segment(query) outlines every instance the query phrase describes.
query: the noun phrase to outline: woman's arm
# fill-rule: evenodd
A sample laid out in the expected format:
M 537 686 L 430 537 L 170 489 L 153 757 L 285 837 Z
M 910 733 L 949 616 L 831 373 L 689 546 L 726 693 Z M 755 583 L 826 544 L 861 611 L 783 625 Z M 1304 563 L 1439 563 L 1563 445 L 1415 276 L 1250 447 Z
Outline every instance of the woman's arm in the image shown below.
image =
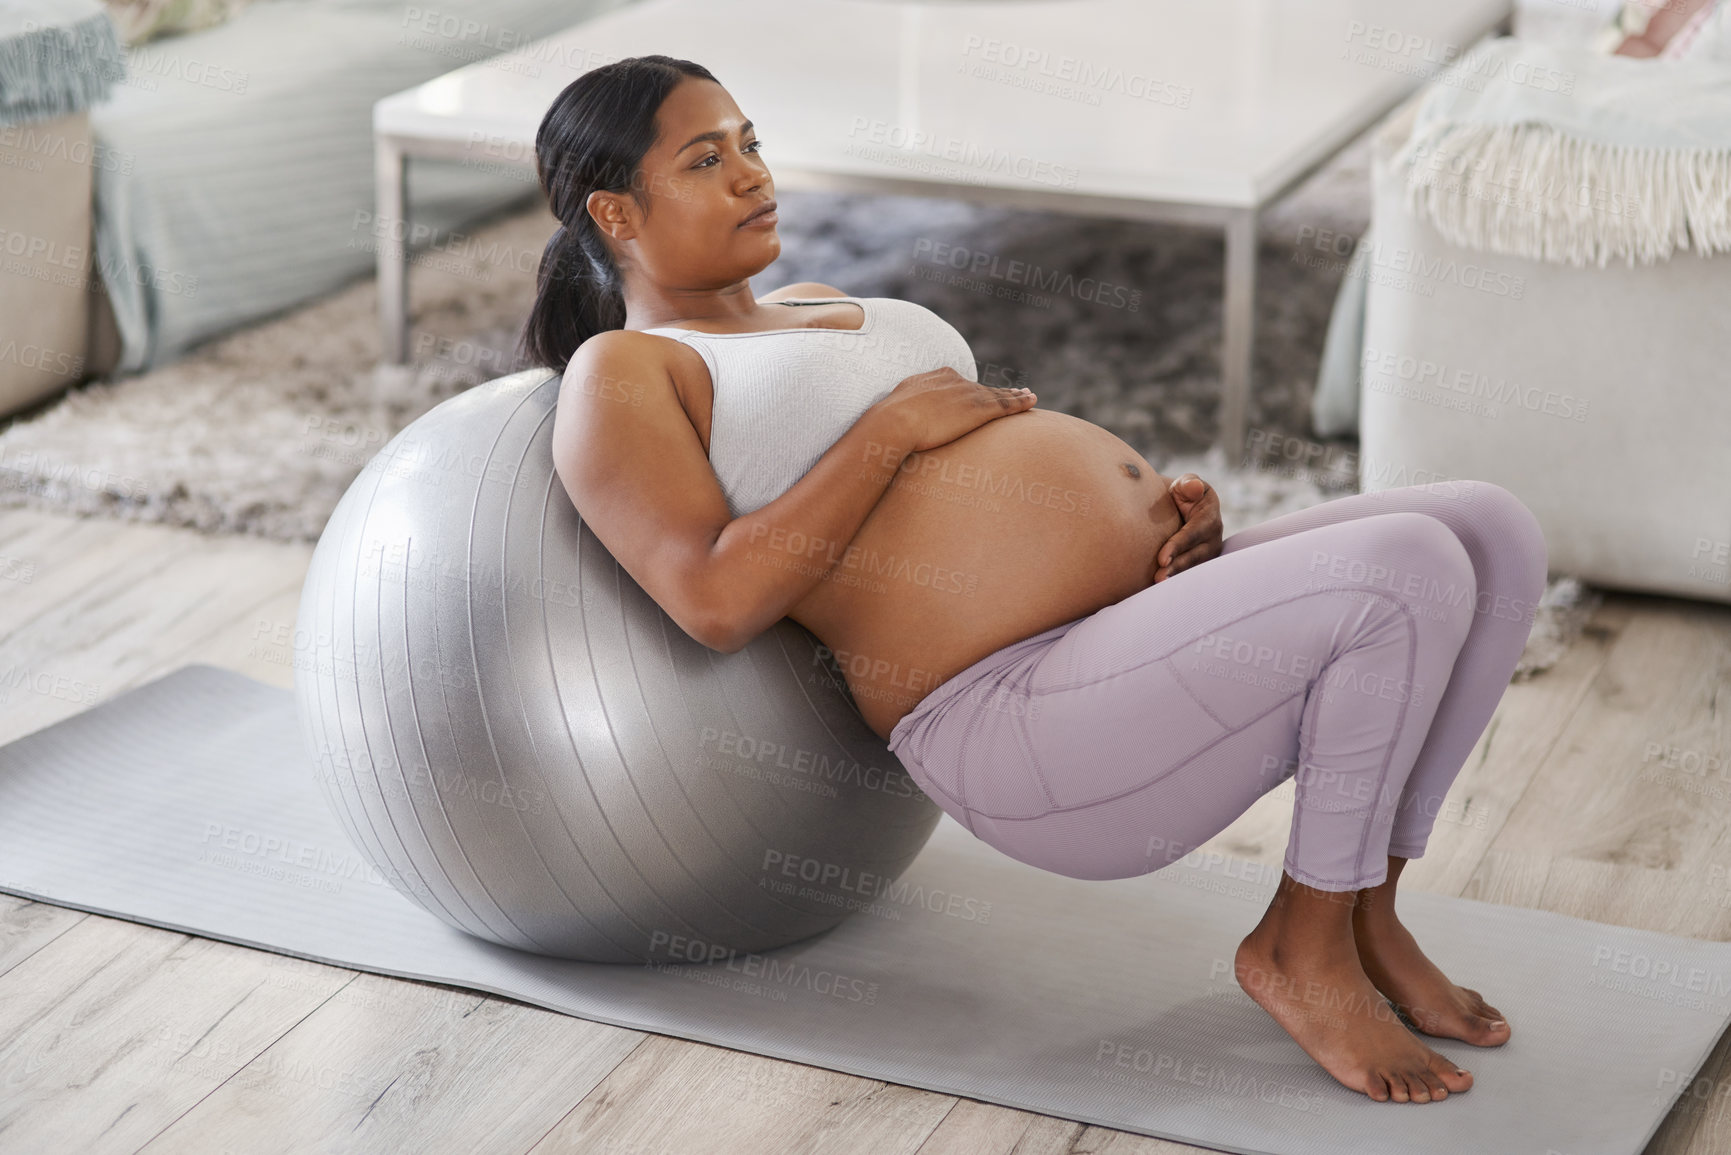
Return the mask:
M 554 465 L 571 499 L 611 555 L 691 637 L 714 649 L 733 653 L 780 618 L 812 589 L 845 550 L 893 479 L 917 434 L 905 417 L 873 405 L 787 492 L 759 510 L 733 519 L 717 478 L 675 390 L 662 337 L 621 330 L 601 333 L 584 343 L 570 361 L 562 384 L 553 433 Z

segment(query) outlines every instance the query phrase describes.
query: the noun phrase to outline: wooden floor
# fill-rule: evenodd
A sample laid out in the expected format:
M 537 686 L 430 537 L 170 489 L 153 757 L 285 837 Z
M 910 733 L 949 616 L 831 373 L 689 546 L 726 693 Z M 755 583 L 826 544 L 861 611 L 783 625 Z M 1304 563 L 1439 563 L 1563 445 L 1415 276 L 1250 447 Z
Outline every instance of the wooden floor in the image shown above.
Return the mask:
M 608 1025 L 454 988 L 356 972 L 0 895 L 0 1152 L 309 1152 L 787 1152 L 1165 1155 L 1197 1148 Z M 1584 637 L 1551 672 L 1511 688 L 1456 784 L 1427 856 L 1408 867 L 1406 883 L 1426 889 L 1708 939 L 1731 939 L 1731 606 L 1610 594 Z M 287 688 L 293 682 L 282 631 L 292 631 L 311 548 L 11 510 L 0 514 L 0 741 L 9 741 L 192 661 L 214 663 Z M 1731 1151 L 1726 1105 L 1731 1048 L 1723 1041 L 1648 1150 L 1673 1155 Z M 1292 798 L 1289 780 L 1210 845 L 1269 863 L 1280 862 Z M 1725 770 L 1687 772 L 1714 757 Z

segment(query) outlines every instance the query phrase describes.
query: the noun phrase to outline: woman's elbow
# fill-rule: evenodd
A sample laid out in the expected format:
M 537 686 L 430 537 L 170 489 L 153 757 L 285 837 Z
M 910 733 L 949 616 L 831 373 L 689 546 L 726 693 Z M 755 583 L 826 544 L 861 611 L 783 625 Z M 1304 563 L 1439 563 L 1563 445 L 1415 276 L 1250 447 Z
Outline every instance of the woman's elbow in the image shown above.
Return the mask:
M 721 599 L 702 596 L 687 618 L 692 623 L 684 627 L 689 635 L 710 649 L 729 654 L 739 652 L 751 638 L 741 631 L 739 614 Z
M 726 622 L 710 621 L 697 631 L 687 630 L 688 634 L 708 648 L 726 654 L 737 653 L 748 639 L 742 637 Z

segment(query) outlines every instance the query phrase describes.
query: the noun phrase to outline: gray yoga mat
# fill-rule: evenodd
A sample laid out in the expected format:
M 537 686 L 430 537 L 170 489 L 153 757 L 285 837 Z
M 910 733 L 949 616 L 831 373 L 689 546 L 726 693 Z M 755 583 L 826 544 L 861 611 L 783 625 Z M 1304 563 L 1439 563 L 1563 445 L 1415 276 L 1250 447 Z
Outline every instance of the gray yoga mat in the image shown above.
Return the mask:
M 1336 1084 L 1232 981 L 1231 958 L 1277 882 L 1276 870 L 1237 859 L 1189 859 L 1142 878 L 1096 883 L 1049 874 L 1002 856 L 946 817 L 900 884 L 827 934 L 766 954 L 706 965 L 639 967 L 556 961 L 465 937 L 397 893 L 355 854 L 311 779 L 290 692 L 214 666 L 190 665 L 0 748 L 0 889 L 33 899 L 356 969 L 498 993 L 564 1013 L 1079 1121 L 1241 1153 L 1304 1155 L 1481 1152 L 1584 1155 L 1639 1152 L 1731 1020 L 1731 946 L 1420 892 L 1402 896 L 1403 917 L 1449 975 L 1486 993 L 1515 1024 L 1512 1042 L 1497 1050 L 1426 1040 L 1476 1073 L 1472 1091 L 1428 1105 L 1377 1104 Z

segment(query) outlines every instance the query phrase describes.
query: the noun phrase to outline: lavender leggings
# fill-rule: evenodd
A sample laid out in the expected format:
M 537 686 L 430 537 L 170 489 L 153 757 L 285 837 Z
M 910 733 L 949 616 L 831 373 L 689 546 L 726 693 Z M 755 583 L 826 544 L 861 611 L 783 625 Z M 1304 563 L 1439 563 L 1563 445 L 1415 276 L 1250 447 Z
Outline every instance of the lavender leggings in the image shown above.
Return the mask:
M 1019 861 L 1074 878 L 1111 879 L 1144 874 L 1173 862 L 1218 833 L 1269 789 L 1296 775 L 1296 801 L 1284 867 L 1297 881 L 1332 892 L 1363 888 L 1386 880 L 1387 856 L 1420 857 L 1451 783 L 1492 716 L 1521 653 L 1546 581 L 1546 545 L 1534 515 L 1508 491 L 1483 481 L 1452 481 L 1351 495 L 1275 518 L 1225 538 L 1222 555 L 1099 610 L 1007 646 L 944 681 L 894 727 L 888 743 L 921 789 L 977 837 Z

